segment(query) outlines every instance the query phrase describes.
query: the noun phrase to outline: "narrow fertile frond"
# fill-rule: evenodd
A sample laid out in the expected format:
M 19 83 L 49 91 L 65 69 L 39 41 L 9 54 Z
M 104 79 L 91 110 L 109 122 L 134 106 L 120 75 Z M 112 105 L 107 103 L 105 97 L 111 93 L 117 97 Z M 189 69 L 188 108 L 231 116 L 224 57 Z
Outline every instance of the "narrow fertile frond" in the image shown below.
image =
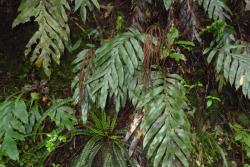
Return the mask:
M 13 28 L 22 23 L 25 23 L 31 20 L 33 17 L 37 23 L 39 27 L 30 40 L 26 46 L 25 55 L 27 56 L 31 54 L 30 60 L 38 67 L 43 67 L 45 72 L 47 76 L 51 76 L 50 64 L 52 59 L 58 64 L 60 63 L 60 59 L 61 55 L 64 51 L 64 43 L 68 42 L 69 28 L 67 24 L 68 18 L 66 13 L 65 8 L 69 8 L 68 2 L 65 0 L 36 0 L 32 1 L 28 0 L 22 0 L 21 4 L 19 8 L 19 14 L 13 23 Z
M 85 49 L 78 53 L 78 54 L 76 58 L 72 63 L 73 67 L 74 65 L 73 72 L 75 75 L 75 76 L 71 84 L 71 87 L 74 91 L 73 98 L 74 104 L 78 104 L 80 107 L 82 116 L 82 120 L 85 122 L 87 121 L 87 117 L 88 111 L 90 107 L 89 91 L 90 87 L 85 85 L 86 80 L 90 77 L 93 66 L 93 56 L 92 49 Z
M 188 166 L 190 147 L 191 149 L 190 136 L 190 127 L 184 111 L 187 106 L 186 101 L 185 90 L 181 83 L 181 78 L 177 75 L 168 75 L 167 77 L 163 74 L 159 72 L 153 74 L 152 81 L 153 79 L 153 84 L 148 93 L 144 98 L 138 105 L 140 106 L 144 106 L 145 114 L 141 124 L 141 128 L 143 132 L 144 136 L 143 143 L 143 147 L 147 149 L 147 156 L 151 161 L 154 167 L 160 167 L 158 166 L 166 167 L 179 166 L 176 164 L 181 163 L 184 167 Z

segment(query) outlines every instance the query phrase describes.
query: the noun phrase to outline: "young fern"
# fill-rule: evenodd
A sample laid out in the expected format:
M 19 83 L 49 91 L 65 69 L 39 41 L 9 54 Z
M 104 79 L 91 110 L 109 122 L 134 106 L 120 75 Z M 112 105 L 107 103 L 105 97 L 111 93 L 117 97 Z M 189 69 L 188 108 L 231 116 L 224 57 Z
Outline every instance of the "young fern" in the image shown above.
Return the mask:
M 58 64 L 60 63 L 60 59 L 61 55 L 64 51 L 64 43 L 68 43 L 69 32 L 69 28 L 67 24 L 68 18 L 66 13 L 65 8 L 69 9 L 70 8 L 68 4 L 67 0 L 22 0 L 18 10 L 19 14 L 13 23 L 13 27 L 27 22 L 34 18 L 38 25 L 38 29 L 31 38 L 27 45 L 26 44 L 25 56 L 31 55 L 30 61 L 38 67 L 43 67 L 45 74 L 50 77 L 51 73 L 50 64 L 52 59 Z
M 186 167 L 189 166 L 189 155 L 191 147 L 190 138 L 191 138 L 190 127 L 189 123 L 185 115 L 184 111 L 187 107 L 187 99 L 185 95 L 185 90 L 181 82 L 181 78 L 177 75 L 173 74 L 166 77 L 163 73 L 159 72 L 152 73 L 152 85 L 149 90 L 149 91 L 139 103 L 138 108 L 144 107 L 145 112 L 140 126 L 142 130 L 144 136 L 143 141 L 143 146 L 147 151 L 147 157 L 151 162 L 153 167 L 158 167 L 177 166 L 181 164 Z

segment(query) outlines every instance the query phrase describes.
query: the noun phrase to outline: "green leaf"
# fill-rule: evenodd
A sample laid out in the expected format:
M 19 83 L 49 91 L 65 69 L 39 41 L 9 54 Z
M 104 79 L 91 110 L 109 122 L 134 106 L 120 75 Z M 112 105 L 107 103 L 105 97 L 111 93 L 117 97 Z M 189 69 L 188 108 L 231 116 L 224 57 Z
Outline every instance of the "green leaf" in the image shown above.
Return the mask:
M 144 135 L 143 144 L 144 149 L 147 149 L 147 158 L 152 162 L 153 167 L 164 166 L 173 166 L 177 160 L 184 166 L 188 166 L 191 148 L 190 137 L 190 126 L 184 112 L 186 108 L 186 103 L 185 91 L 184 87 L 181 83 L 181 78 L 177 75 L 172 75 L 164 76 L 164 74 L 160 72 L 153 72 L 152 75 L 152 86 L 148 88 L 148 93 L 142 97 L 141 103 L 144 106 L 145 112 L 143 119 L 141 123 L 141 128 Z
M 51 74 L 50 64 L 53 58 L 55 63 L 59 64 L 61 55 L 64 51 L 64 43 L 68 43 L 69 32 L 69 28 L 67 24 L 68 19 L 65 11 L 65 7 L 69 7 L 69 6 L 66 0 L 62 0 L 59 4 L 58 1 L 52 0 L 34 0 L 32 1 L 22 0 L 19 9 L 19 14 L 13 23 L 13 27 L 18 25 L 29 21 L 34 18 L 38 25 L 38 30 L 35 32 L 26 46 L 25 55 L 30 56 L 31 54 L 30 61 L 38 68 L 43 67 L 45 73 L 49 78 Z
M 21 120 L 22 122 L 26 124 L 27 122 L 28 124 L 28 114 L 27 110 L 26 105 L 23 100 L 18 100 L 20 99 L 16 100 L 15 105 L 15 111 L 13 112 L 15 116 Z
M 72 62 L 75 66 L 73 71 L 76 75 L 71 87 L 75 89 L 74 98 L 75 103 L 78 103 L 80 98 L 80 85 L 84 85 L 84 89 L 82 90 L 84 93 L 84 100 L 80 106 L 86 106 L 82 109 L 82 113 L 84 116 L 84 120 L 86 120 L 87 113 L 91 106 L 83 103 L 94 103 L 98 107 L 103 109 L 106 107 L 106 103 L 109 98 L 113 98 L 115 106 L 117 113 L 124 106 L 128 98 L 128 92 L 127 94 L 128 85 L 130 81 L 126 78 L 132 78 L 143 63 L 143 59 L 144 55 L 142 47 L 139 45 L 142 39 L 142 34 L 137 30 L 131 28 L 128 32 L 126 32 L 119 34 L 110 41 L 106 42 L 100 47 L 95 51 L 95 57 L 91 58 L 90 61 L 91 63 L 84 65 L 83 71 L 86 71 L 90 68 L 95 70 L 88 73 L 84 77 L 81 82 L 79 79 L 81 71 L 80 68 L 82 66 L 82 62 L 87 58 L 83 56 L 79 56 Z M 78 55 L 84 55 L 79 53 Z M 89 78 L 86 81 L 85 78 Z M 81 52 L 85 53 L 84 51 Z
M 16 144 L 15 140 L 11 137 L 7 135 L 6 134 L 3 140 L 2 147 L 1 149 L 5 152 L 5 154 L 8 156 L 13 160 L 19 160 L 19 154 Z

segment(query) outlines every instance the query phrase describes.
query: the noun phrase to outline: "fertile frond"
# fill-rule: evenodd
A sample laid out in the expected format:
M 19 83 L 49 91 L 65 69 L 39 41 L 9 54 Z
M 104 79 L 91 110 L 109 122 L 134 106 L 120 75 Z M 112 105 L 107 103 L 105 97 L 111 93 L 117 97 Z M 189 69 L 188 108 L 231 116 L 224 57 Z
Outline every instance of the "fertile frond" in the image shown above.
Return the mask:
M 24 139 L 26 132 L 25 125 L 28 124 L 28 114 L 27 110 L 26 105 L 23 100 L 19 99 L 18 99 L 14 101 L 12 100 L 7 100 L 1 103 L 0 106 L 0 139 L 1 143 L 0 152 L 7 156 L 13 160 L 18 160 L 19 158 L 19 154 L 16 141 L 19 140 L 24 140 Z
M 143 34 L 138 31 L 134 29 L 130 29 L 130 31 L 120 34 L 110 41 L 103 44 L 100 48 L 96 50 L 95 55 L 93 62 L 94 69 L 93 73 L 84 84 L 86 85 L 84 91 L 87 91 L 89 99 L 92 102 L 103 109 L 105 108 L 107 99 L 113 97 L 115 106 L 117 112 L 125 105 L 127 98 L 128 86 L 132 80 L 135 73 L 139 68 L 140 65 L 142 65 L 143 57 L 143 51 L 139 42 L 143 41 Z M 87 107 L 82 107 L 83 120 L 86 120 L 87 114 L 89 107 L 85 106 Z M 87 53 L 87 51 L 82 51 L 79 57 L 82 55 L 82 58 L 77 58 L 76 62 L 80 62 Z M 76 71 L 79 71 L 79 64 L 75 62 L 76 66 Z M 75 92 L 75 99 L 80 98 L 76 95 L 81 93 Z M 89 105 L 84 100 L 83 104 Z
M 221 19 L 230 19 L 231 10 L 228 7 L 225 2 L 226 1 L 220 0 L 198 0 L 198 2 L 202 7 L 203 5 L 204 10 L 208 13 L 209 18 L 216 20 Z
M 237 90 L 242 86 L 242 90 L 243 94 L 249 98 L 250 98 L 250 67 L 249 46 L 246 44 L 242 44 L 239 42 L 235 41 L 233 32 L 226 28 L 225 28 L 221 37 L 217 39 L 216 43 L 212 43 L 210 48 L 207 48 L 204 52 L 204 54 L 208 54 L 208 63 L 211 63 L 212 59 L 216 56 L 217 57 L 216 62 L 216 69 L 217 73 L 219 73 L 223 72 L 225 79 L 229 81 L 231 85 L 234 85 Z
M 22 23 L 29 22 L 33 17 L 38 24 L 39 28 L 34 34 L 26 46 L 25 55 L 31 54 L 31 62 L 36 64 L 37 68 L 43 66 L 45 72 L 47 76 L 51 75 L 50 65 L 51 61 L 51 57 L 58 65 L 60 63 L 60 59 L 61 55 L 64 51 L 64 43 L 68 42 L 69 31 L 69 27 L 66 23 L 68 19 L 65 11 L 65 7 L 70 8 L 66 0 L 32 0 L 34 1 L 27 0 L 23 0 L 19 8 L 19 13 L 18 17 L 14 20 L 13 27 L 14 27 Z
M 96 0 L 75 0 L 75 10 L 76 12 L 79 8 L 80 12 L 80 15 L 83 21 L 85 22 L 87 18 L 87 10 L 88 8 L 91 12 L 93 9 L 93 7 L 95 7 L 99 10 L 100 9 L 100 5 L 98 1 Z
M 91 49 L 85 49 L 78 53 L 78 54 L 76 58 L 72 63 L 73 67 L 74 65 L 73 72 L 75 75 L 75 76 L 72 82 L 71 87 L 74 91 L 73 98 L 74 104 L 79 104 L 79 105 L 81 109 L 82 117 L 82 119 L 85 123 L 87 120 L 87 111 L 88 111 L 90 107 L 89 91 L 89 86 L 85 86 L 86 79 L 90 77 L 91 71 L 92 66 L 93 54 Z
M 147 156 L 151 161 L 154 167 L 160 167 L 158 166 L 167 167 L 178 166 L 181 164 L 184 166 L 188 166 L 188 162 L 190 149 L 191 145 L 190 140 L 190 127 L 184 111 L 187 107 L 185 92 L 185 90 L 181 82 L 181 78 L 177 75 L 168 75 L 167 77 L 163 74 L 158 72 L 153 74 L 152 78 L 153 84 L 148 93 L 138 105 L 138 107 L 144 106 L 145 112 L 144 117 L 141 124 L 141 128 L 144 134 L 143 145 L 144 148 L 147 148 Z

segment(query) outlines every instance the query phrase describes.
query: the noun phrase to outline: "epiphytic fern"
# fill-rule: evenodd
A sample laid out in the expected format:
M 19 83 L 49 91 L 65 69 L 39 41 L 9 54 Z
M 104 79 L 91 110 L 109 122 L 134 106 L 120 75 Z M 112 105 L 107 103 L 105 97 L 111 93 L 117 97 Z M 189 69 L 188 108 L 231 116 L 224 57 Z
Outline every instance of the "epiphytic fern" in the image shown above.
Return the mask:
M 202 7 L 203 5 L 204 10 L 208 13 L 209 18 L 216 20 L 221 19 L 226 19 L 224 18 L 230 19 L 231 10 L 228 7 L 225 2 L 226 1 L 220 0 L 198 0 L 198 2 Z
M 250 66 L 249 47 L 248 45 L 241 42 L 235 40 L 233 32 L 235 32 L 229 27 L 227 26 L 222 29 L 220 33 L 222 35 L 218 35 L 216 41 L 211 43 L 211 46 L 204 51 L 204 54 L 208 54 L 208 63 L 212 63 L 211 62 L 215 56 L 217 57 L 216 62 L 216 69 L 217 73 L 221 73 L 223 72 L 225 79 L 229 81 L 231 85 L 234 85 L 236 89 L 239 89 L 242 85 L 242 90 L 243 94 L 249 98 L 250 98 Z
M 142 63 L 143 59 L 143 51 L 140 45 L 140 42 L 143 41 L 143 34 L 138 31 L 134 29 L 130 29 L 130 31 L 117 35 L 115 38 L 108 42 L 103 44 L 100 48 L 96 50 L 95 55 L 93 62 L 94 69 L 93 73 L 84 84 L 89 95 L 89 99 L 98 106 L 104 109 L 107 99 L 113 97 L 115 106 L 117 112 L 125 105 L 127 98 L 128 84 L 132 81 L 128 79 L 133 78 L 134 74 Z M 82 111 L 83 117 L 87 116 L 88 107 L 82 107 Z M 80 93 L 75 92 L 76 98 Z M 86 50 L 81 53 L 86 54 Z M 76 89 L 74 90 L 78 91 L 81 89 Z M 83 120 L 87 120 L 84 117 Z
M 35 18 L 35 20 L 38 24 L 39 28 L 34 34 L 26 46 L 25 54 L 26 56 L 31 54 L 31 62 L 36 64 L 37 68 L 43 66 L 45 72 L 47 76 L 51 75 L 50 65 L 51 61 L 51 57 L 58 65 L 60 63 L 60 59 L 61 55 L 64 51 L 64 43 L 68 42 L 69 30 L 67 23 L 68 18 L 64 8 L 70 8 L 66 0 L 22 0 L 18 10 L 20 12 L 18 16 L 13 23 L 13 27 L 14 27 L 22 23 L 25 23 L 29 21 L 33 18 Z
M 147 156 L 151 161 L 154 167 L 158 167 L 177 166 L 181 164 L 184 166 L 188 166 L 189 151 L 191 146 L 190 139 L 190 127 L 184 112 L 187 106 L 185 92 L 184 88 L 181 83 L 181 78 L 177 75 L 168 75 L 167 77 L 162 73 L 158 72 L 151 75 L 153 83 L 152 86 L 141 102 L 139 102 L 138 107 L 144 106 L 145 112 L 143 119 L 142 118 L 141 128 L 144 134 L 143 145 L 147 150 Z
M 98 1 L 96 0 L 75 0 L 75 10 L 76 12 L 79 8 L 80 12 L 80 15 L 83 21 L 85 22 L 87 18 L 87 7 L 91 12 L 93 9 L 93 7 L 95 7 L 99 10 L 100 9 L 100 5 Z

